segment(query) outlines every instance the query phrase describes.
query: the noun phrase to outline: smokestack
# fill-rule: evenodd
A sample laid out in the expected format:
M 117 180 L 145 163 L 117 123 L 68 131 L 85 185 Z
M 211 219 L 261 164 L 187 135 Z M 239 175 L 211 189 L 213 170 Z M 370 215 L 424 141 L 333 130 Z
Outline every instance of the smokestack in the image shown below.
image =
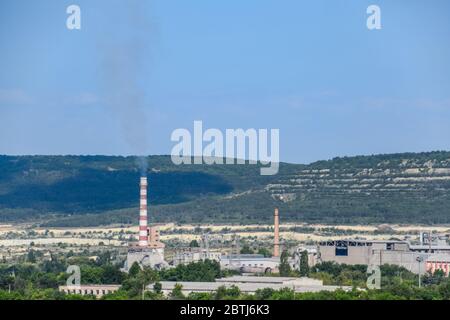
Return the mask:
M 147 224 L 148 226 L 147 217 L 147 177 L 141 177 L 140 180 L 140 204 L 139 227 L 139 246 L 142 247 L 147 247 L 148 245 L 148 237 Z
M 275 257 L 279 257 L 280 255 L 280 251 L 279 253 L 280 248 L 279 237 L 279 213 L 278 208 L 275 208 L 274 217 L 274 245 L 273 256 Z

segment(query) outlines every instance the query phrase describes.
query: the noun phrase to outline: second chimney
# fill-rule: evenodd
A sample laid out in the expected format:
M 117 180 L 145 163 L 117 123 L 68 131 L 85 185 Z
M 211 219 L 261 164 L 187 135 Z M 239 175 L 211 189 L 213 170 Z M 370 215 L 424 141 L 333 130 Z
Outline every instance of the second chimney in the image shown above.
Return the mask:
M 279 233 L 279 213 L 278 208 L 275 208 L 274 217 L 274 246 L 273 255 L 274 257 L 278 257 L 280 256 L 280 252 Z

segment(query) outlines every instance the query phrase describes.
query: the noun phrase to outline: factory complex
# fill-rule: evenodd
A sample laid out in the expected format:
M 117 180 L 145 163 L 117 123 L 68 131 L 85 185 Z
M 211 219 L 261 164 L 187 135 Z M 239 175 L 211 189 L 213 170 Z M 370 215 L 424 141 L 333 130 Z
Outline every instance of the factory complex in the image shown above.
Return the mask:
M 140 197 L 139 226 L 138 243 L 131 243 L 129 246 L 126 260 L 122 270 L 128 272 L 132 265 L 136 262 L 142 267 L 150 267 L 156 269 L 161 269 L 173 267 L 177 265 L 190 263 L 208 259 L 218 261 L 222 269 L 258 273 L 268 273 L 277 272 L 280 261 L 279 217 L 279 213 L 278 209 L 274 209 L 274 233 L 273 256 L 269 258 L 262 255 L 254 254 L 241 254 L 238 252 L 235 254 L 212 251 L 207 247 L 200 249 L 191 249 L 178 252 L 170 263 L 165 260 L 165 246 L 160 240 L 160 234 L 157 226 L 148 226 L 148 213 L 147 196 L 148 182 L 147 177 L 140 177 Z M 290 259 L 293 267 L 295 262 L 294 259 Z
M 249 276 L 235 276 L 227 278 L 217 279 L 214 282 L 198 282 L 176 281 L 161 281 L 161 292 L 168 296 L 176 286 L 180 285 L 183 294 L 198 293 L 209 293 L 217 291 L 220 287 L 231 288 L 234 286 L 239 288 L 240 292 L 248 294 L 254 294 L 257 290 L 268 289 L 279 290 L 285 288 L 291 289 L 297 293 L 308 292 L 333 291 L 337 289 L 341 289 L 347 291 L 353 289 L 348 286 L 335 286 L 323 285 L 322 280 L 313 279 L 304 277 L 300 278 L 290 277 L 271 277 Z M 93 295 L 99 298 L 105 295 L 119 290 L 120 285 L 83 285 L 76 287 L 60 286 L 59 290 L 67 293 L 85 295 Z M 153 283 L 146 288 L 149 291 L 154 291 Z
M 276 207 L 274 213 L 273 244 L 272 256 L 267 256 L 260 254 L 242 254 L 239 249 L 239 239 L 236 237 L 236 250 L 229 252 L 209 249 L 208 234 L 202 237 L 203 248 L 180 248 L 167 262 L 165 254 L 165 245 L 160 240 L 160 233 L 158 227 L 154 225 L 148 226 L 148 217 L 147 194 L 148 182 L 146 177 L 140 177 L 140 200 L 138 241 L 129 243 L 126 260 L 121 271 L 128 272 L 136 262 L 141 268 L 148 267 L 159 270 L 200 261 L 209 260 L 218 261 L 222 270 L 233 270 L 243 275 L 219 279 L 209 282 L 161 281 L 161 292 L 168 295 L 177 285 L 181 285 L 182 292 L 186 294 L 192 293 L 213 292 L 222 287 L 228 288 L 235 286 L 239 288 L 241 292 L 251 294 L 260 289 L 269 288 L 276 290 L 284 288 L 289 288 L 296 292 L 334 291 L 339 288 L 350 291 L 351 287 L 343 287 L 323 285 L 321 280 L 306 278 L 274 277 L 268 275 L 279 272 L 281 252 L 288 249 L 283 247 L 284 243 L 280 240 L 279 211 Z M 298 246 L 293 250 L 289 250 L 285 261 L 292 270 L 300 271 L 301 263 L 301 256 L 306 254 L 308 267 L 324 262 L 334 262 L 339 264 L 380 266 L 386 264 L 401 266 L 415 274 L 433 273 L 440 269 L 448 278 L 450 271 L 450 247 L 448 243 L 448 237 L 439 235 L 435 236 L 429 233 L 420 233 L 420 244 L 414 244 L 408 240 L 381 240 L 347 239 L 320 241 L 315 245 Z M 80 286 L 60 286 L 59 291 L 84 295 L 94 295 L 98 297 L 117 291 L 120 285 L 82 285 Z M 153 283 L 145 289 L 153 291 Z
M 352 265 L 358 264 L 363 265 L 376 265 L 391 264 L 401 266 L 412 272 L 419 274 L 441 270 L 447 277 L 450 272 L 450 247 L 447 243 L 447 237 L 438 235 L 434 236 L 430 233 L 420 233 L 420 244 L 412 244 L 406 240 L 372 240 L 354 239 L 322 241 L 316 246 L 298 247 L 288 260 L 292 269 L 297 270 L 300 265 L 300 254 L 304 251 L 308 251 L 308 264 L 312 266 L 321 262 L 333 262 Z M 280 262 L 280 248 L 282 244 L 280 240 L 279 221 L 279 210 L 275 207 L 274 214 L 274 227 L 273 254 L 271 258 L 256 254 L 240 254 L 238 244 L 236 252 L 226 253 L 210 250 L 206 234 L 203 242 L 207 244 L 202 248 L 189 248 L 177 252 L 170 263 L 165 260 L 164 251 L 165 246 L 160 240 L 159 229 L 155 226 L 148 226 L 147 198 L 148 181 L 146 177 L 140 177 L 140 202 L 138 243 L 129 245 L 127 257 L 123 270 L 128 271 L 135 261 L 142 267 L 148 266 L 157 269 L 167 268 L 208 259 L 218 261 L 222 269 L 229 270 L 234 270 L 247 273 L 264 274 L 277 273 Z
M 420 244 L 414 245 L 407 241 L 390 240 L 386 241 L 343 240 L 319 242 L 318 251 L 320 261 L 331 261 L 344 264 L 376 265 L 380 266 L 384 264 L 398 265 L 416 274 L 423 274 L 427 272 L 433 273 L 440 269 L 448 278 L 450 271 L 450 247 L 444 237 L 437 236 L 434 239 L 432 235 L 423 233 L 420 238 Z
M 419 274 L 441 270 L 447 277 L 450 272 L 450 247 L 447 242 L 447 237 L 438 235 L 434 236 L 430 233 L 420 233 L 420 244 L 412 244 L 406 240 L 360 240 L 355 239 L 322 241 L 316 246 L 298 247 L 292 256 L 288 258 L 288 262 L 292 269 L 297 270 L 300 265 L 300 254 L 304 251 L 308 252 L 308 261 L 309 267 L 321 262 L 333 262 L 352 265 L 358 264 L 363 265 L 376 265 L 391 264 L 401 266 L 410 271 Z M 179 265 L 208 259 L 218 261 L 222 269 L 257 274 L 277 273 L 280 262 L 280 248 L 282 244 L 280 240 L 279 221 L 279 210 L 275 207 L 274 214 L 274 228 L 273 253 L 272 258 L 257 254 L 240 254 L 238 244 L 236 252 L 226 253 L 210 250 L 206 234 L 203 242 L 207 244 L 202 248 L 191 248 L 178 251 L 170 263 L 165 260 L 164 252 L 165 246 L 160 240 L 159 229 L 155 226 L 148 226 L 148 218 L 147 195 L 148 184 L 147 177 L 140 177 L 140 202 L 138 243 L 129 245 L 127 257 L 123 270 L 128 271 L 135 261 L 142 267 L 149 267 L 157 269 L 169 268 Z

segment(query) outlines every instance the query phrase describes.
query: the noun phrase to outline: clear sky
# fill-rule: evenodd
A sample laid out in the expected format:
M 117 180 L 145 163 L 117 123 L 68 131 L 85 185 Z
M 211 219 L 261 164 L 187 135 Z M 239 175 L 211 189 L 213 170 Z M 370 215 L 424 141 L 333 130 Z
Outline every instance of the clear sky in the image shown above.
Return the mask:
M 302 1 L 296 0 L 163 0 L 153 1 L 86 0 L 56 1 L 0 0 L 0 154 L 169 154 L 174 143 L 170 141 L 170 133 L 177 128 L 192 129 L 194 120 L 202 120 L 206 128 L 280 128 L 281 160 L 302 163 L 339 156 L 414 151 L 450 150 L 450 1 L 428 0 L 327 0 Z M 366 9 L 371 3 L 381 6 L 382 30 L 369 31 L 366 26 Z M 82 29 L 70 31 L 66 27 L 66 7 L 74 3 L 81 7 Z

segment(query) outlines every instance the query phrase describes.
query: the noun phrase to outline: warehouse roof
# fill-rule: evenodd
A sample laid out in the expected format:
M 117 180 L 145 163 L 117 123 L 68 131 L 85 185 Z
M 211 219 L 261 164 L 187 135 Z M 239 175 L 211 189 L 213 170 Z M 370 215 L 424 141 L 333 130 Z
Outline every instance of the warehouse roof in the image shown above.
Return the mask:
M 296 280 L 301 279 L 303 278 L 289 277 L 276 277 L 256 276 L 233 276 L 225 278 L 217 279 L 216 278 L 216 282 L 236 282 L 257 283 L 282 283 Z
M 329 291 L 333 291 L 339 288 L 346 290 L 351 290 L 351 287 L 327 286 L 320 285 L 304 286 L 287 285 L 282 283 L 277 284 L 271 283 L 247 283 L 237 282 L 233 283 L 217 282 L 183 282 L 165 281 L 160 282 L 162 286 L 162 290 L 166 291 L 172 291 L 177 284 L 182 285 L 182 290 L 190 292 L 212 292 L 223 286 L 227 288 L 234 286 L 238 287 L 241 292 L 252 293 L 259 289 L 270 288 L 274 290 L 279 290 L 283 288 L 288 288 L 292 289 L 296 292 L 310 292 Z

